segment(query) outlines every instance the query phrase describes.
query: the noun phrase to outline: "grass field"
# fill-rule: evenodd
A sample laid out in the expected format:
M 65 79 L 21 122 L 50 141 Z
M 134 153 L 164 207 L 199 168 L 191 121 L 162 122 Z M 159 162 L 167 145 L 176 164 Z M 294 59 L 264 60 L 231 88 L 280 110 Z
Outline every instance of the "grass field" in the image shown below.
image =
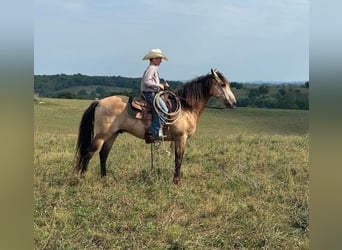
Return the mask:
M 85 179 L 80 180 L 72 173 L 74 151 L 80 117 L 91 101 L 83 100 L 42 99 L 35 104 L 34 159 L 34 231 L 35 249 L 309 249 L 308 194 L 309 177 L 308 166 L 308 111 L 241 108 L 233 110 L 215 110 L 207 109 L 200 118 L 197 133 L 188 142 L 182 168 L 182 186 L 178 187 L 172 184 L 173 170 L 173 152 L 169 157 L 169 143 L 163 143 L 157 149 L 155 157 L 154 168 L 150 168 L 150 146 L 130 135 L 126 134 L 119 136 L 109 157 L 107 178 L 100 179 L 99 161 L 97 155 L 92 159 Z

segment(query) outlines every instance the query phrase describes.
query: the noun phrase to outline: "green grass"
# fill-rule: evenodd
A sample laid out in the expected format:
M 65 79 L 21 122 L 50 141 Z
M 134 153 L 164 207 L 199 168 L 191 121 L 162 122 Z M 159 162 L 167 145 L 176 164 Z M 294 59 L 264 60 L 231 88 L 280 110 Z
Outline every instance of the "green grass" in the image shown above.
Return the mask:
M 173 153 L 167 142 L 162 144 L 156 149 L 154 169 L 150 165 L 150 146 L 130 135 L 126 134 L 119 136 L 108 159 L 108 177 L 100 179 L 99 162 L 97 154 L 92 160 L 85 179 L 79 180 L 72 172 L 77 129 L 81 115 L 90 102 L 82 100 L 65 100 L 43 99 L 41 104 L 35 104 L 34 211 L 34 231 L 35 249 L 309 249 L 308 198 L 309 175 L 308 170 L 308 111 L 269 110 L 263 109 L 206 110 L 199 121 L 197 134 L 189 140 L 184 158 L 182 169 L 182 185 L 178 187 L 172 184 L 173 168 Z

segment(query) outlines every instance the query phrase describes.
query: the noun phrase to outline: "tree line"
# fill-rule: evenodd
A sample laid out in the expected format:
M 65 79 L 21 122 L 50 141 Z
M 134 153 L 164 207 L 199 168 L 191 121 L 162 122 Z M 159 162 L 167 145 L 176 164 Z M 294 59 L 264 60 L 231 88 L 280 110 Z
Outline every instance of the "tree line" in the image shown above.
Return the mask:
M 301 91 L 301 88 L 309 88 L 309 82 L 306 82 L 305 84 L 299 87 L 296 85 L 285 85 L 278 86 L 277 91 L 271 94 L 271 87 L 268 85 L 262 85 L 257 88 L 250 89 L 246 98 L 241 98 L 239 101 L 239 106 L 247 106 L 265 108 L 293 109 L 309 110 L 309 91 Z
M 76 99 L 88 99 L 101 98 L 112 95 L 138 96 L 140 93 L 140 82 L 141 78 L 134 78 L 119 76 L 89 76 L 81 74 L 65 75 L 67 74 L 58 74 L 54 75 L 34 75 L 34 92 L 41 97 Z M 241 107 L 279 108 L 282 109 L 309 109 L 309 95 L 307 90 L 310 86 L 308 81 L 301 85 L 290 85 L 286 84 L 276 85 L 270 85 L 250 84 L 235 82 L 231 82 L 231 87 L 238 96 L 237 101 L 237 105 Z M 180 81 L 168 81 L 171 89 L 175 89 L 184 83 Z M 220 105 L 216 99 L 210 99 L 210 106 Z M 246 94 L 239 95 L 240 91 Z
M 81 74 L 65 75 L 67 74 L 58 74 L 54 75 L 34 75 L 34 89 L 35 93 L 39 93 L 40 96 L 47 97 L 57 97 L 59 93 L 63 92 L 62 90 L 78 86 L 98 86 L 95 91 L 96 97 L 101 98 L 112 93 L 104 93 L 106 92 L 104 87 L 116 87 L 120 88 L 131 89 L 132 90 L 127 93 L 131 92 L 135 92 L 135 90 L 140 89 L 140 78 L 133 78 L 118 76 L 89 76 Z M 69 93 L 75 98 L 79 97 L 81 98 L 91 98 L 94 96 L 86 96 L 84 92 L 80 94 L 82 95 L 78 96 L 78 93 Z M 178 86 L 182 82 L 172 81 L 167 81 L 172 88 Z M 163 79 L 160 80 L 164 81 Z

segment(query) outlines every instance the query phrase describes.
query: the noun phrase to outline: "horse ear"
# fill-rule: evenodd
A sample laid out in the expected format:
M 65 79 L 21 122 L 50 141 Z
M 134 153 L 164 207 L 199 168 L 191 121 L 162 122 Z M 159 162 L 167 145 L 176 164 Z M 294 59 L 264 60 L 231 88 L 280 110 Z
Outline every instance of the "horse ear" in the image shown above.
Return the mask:
M 218 70 L 215 69 L 214 71 L 211 67 L 211 72 L 213 76 L 217 79 L 218 77 L 216 71 Z

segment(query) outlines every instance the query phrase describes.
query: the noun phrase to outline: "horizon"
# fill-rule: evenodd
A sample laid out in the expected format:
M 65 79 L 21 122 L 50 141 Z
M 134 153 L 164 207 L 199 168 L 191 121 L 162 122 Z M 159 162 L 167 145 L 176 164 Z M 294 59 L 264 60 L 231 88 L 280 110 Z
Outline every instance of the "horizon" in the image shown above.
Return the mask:
M 228 82 L 235 82 L 247 84 L 249 83 L 254 84 L 263 84 L 261 83 L 272 84 L 291 83 L 298 83 L 298 84 L 307 82 L 310 80 L 288 80 L 284 81 L 280 80 L 253 80 L 239 81 L 227 79 L 230 81 Z M 65 75 L 69 76 L 80 75 L 91 77 L 114 77 L 133 78 L 141 78 L 141 76 L 137 77 L 124 76 L 119 74 L 120 75 L 91 75 L 79 73 L 68 74 L 64 73 L 59 73 L 55 74 L 34 74 L 34 76 L 48 76 Z M 162 76 L 161 79 L 168 81 L 172 81 L 181 82 L 186 83 L 184 82 L 190 81 L 195 78 L 184 80 L 180 80 L 164 79 Z

